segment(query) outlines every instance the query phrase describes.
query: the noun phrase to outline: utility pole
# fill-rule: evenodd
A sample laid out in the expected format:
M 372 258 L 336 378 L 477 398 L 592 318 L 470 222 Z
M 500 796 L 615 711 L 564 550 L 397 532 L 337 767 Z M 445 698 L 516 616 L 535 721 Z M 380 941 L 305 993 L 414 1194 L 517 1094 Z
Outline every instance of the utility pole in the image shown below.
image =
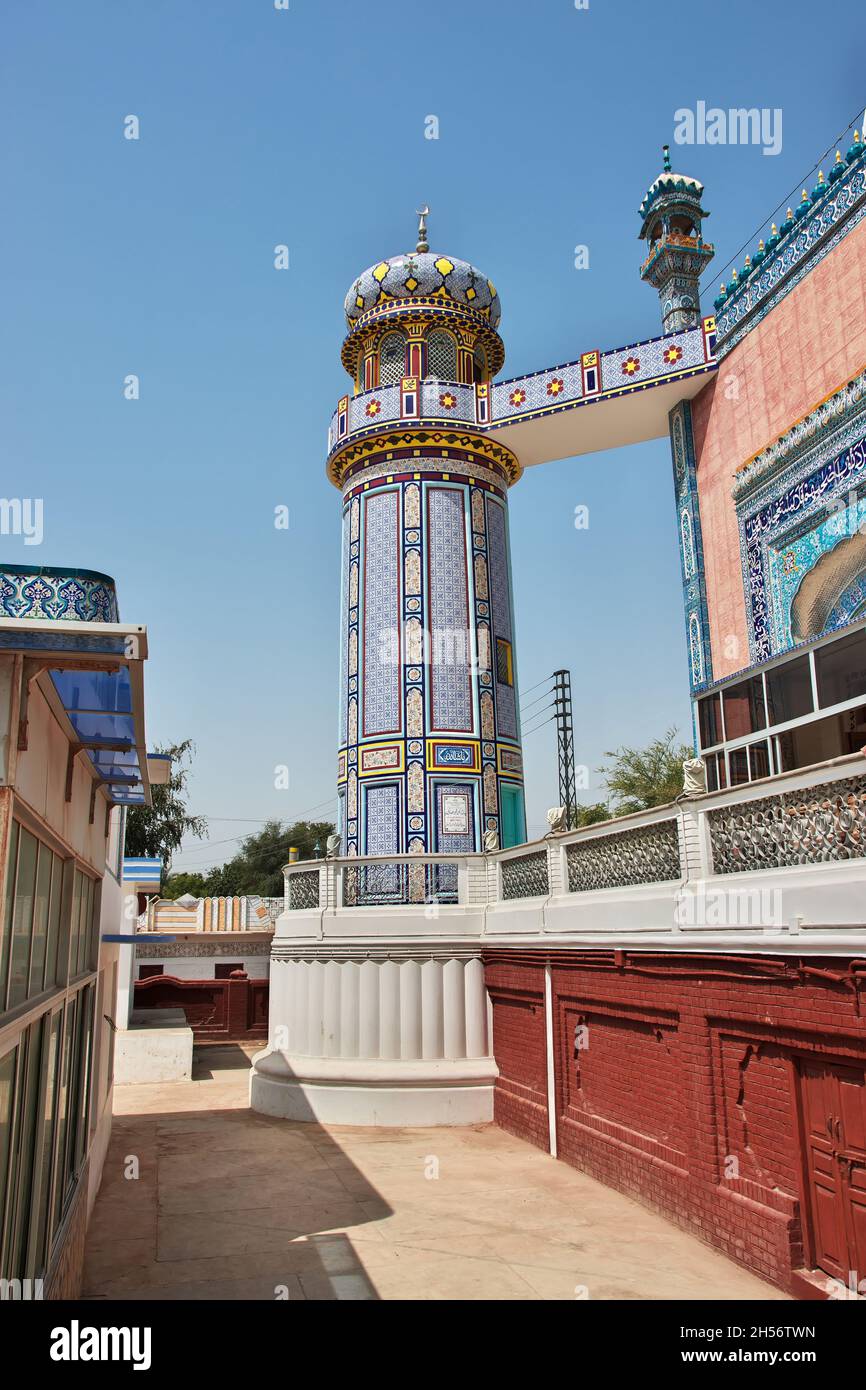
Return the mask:
M 576 817 L 576 796 L 573 721 L 570 671 L 566 669 L 554 671 L 554 703 L 557 732 L 559 788 L 560 803 L 566 810 L 566 828 L 573 828 Z

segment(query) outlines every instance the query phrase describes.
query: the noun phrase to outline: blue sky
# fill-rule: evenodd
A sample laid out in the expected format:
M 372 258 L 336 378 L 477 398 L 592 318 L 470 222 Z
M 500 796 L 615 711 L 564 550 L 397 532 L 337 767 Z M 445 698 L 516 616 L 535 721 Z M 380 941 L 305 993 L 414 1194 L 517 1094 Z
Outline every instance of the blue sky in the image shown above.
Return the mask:
M 323 476 L 327 421 L 347 382 L 339 362 L 344 293 L 362 267 L 412 246 L 415 208 L 427 200 L 432 248 L 473 260 L 500 289 L 508 376 L 659 333 L 657 297 L 639 279 L 638 207 L 681 106 L 782 108 L 783 150 L 769 158 L 756 146 L 673 147 L 674 166 L 703 180 L 717 255 L 703 292 L 708 310 L 726 261 L 753 237 L 862 106 L 862 8 L 851 3 L 694 5 L 686 12 L 630 0 L 568 1 L 295 0 L 282 12 L 269 0 L 89 0 L 84 4 L 8 0 L 4 8 L 0 116 L 5 214 L 2 225 L 2 494 L 43 497 L 46 535 L 39 550 L 10 535 L 0 539 L 7 562 L 88 566 L 116 576 L 123 618 L 148 624 L 151 653 L 146 672 L 149 741 L 196 740 L 191 806 L 210 817 L 209 845 L 193 842 L 174 867 L 204 867 L 233 853 L 237 838 L 267 817 L 329 816 L 334 802 L 339 561 L 339 496 Z M 519 679 L 524 691 L 561 665 L 573 671 L 577 761 L 595 769 L 610 746 L 647 741 L 672 724 L 689 733 L 686 663 L 668 445 L 663 441 L 530 470 L 510 495 Z M 556 795 L 555 742 L 549 725 L 526 740 L 528 823 L 537 834 Z M 289 245 L 290 270 L 273 269 L 275 244 Z M 140 376 L 140 400 L 124 400 L 123 379 Z M 274 507 L 290 507 L 289 531 L 273 528 Z M 124 117 L 139 116 L 140 139 L 123 139 Z M 589 246 L 590 269 L 574 270 L 575 245 Z M 590 507 L 589 530 L 574 530 L 576 505 Z M 289 790 L 274 789 L 276 764 L 290 768 Z M 439 117 L 439 140 L 424 139 L 425 116 Z

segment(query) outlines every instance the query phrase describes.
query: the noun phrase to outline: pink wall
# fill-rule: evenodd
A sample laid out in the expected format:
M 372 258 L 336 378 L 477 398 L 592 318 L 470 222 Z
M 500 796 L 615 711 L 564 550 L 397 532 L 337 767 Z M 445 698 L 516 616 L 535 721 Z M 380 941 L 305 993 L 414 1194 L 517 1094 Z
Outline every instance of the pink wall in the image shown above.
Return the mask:
M 730 491 L 736 467 L 768 444 L 866 365 L 866 224 L 864 220 L 722 360 L 717 375 L 695 399 L 692 405 L 714 679 L 742 670 L 749 662 L 746 620 L 735 509 Z

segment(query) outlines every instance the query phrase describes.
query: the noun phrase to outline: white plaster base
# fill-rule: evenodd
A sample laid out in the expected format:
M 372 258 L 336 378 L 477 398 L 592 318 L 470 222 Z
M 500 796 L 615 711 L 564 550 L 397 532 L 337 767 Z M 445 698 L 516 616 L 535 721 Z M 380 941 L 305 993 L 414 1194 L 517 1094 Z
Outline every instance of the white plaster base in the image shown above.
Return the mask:
M 262 1052 L 254 1058 L 250 1081 L 250 1107 L 262 1113 L 298 1121 L 367 1126 L 439 1126 L 487 1123 L 493 1120 L 493 1084 L 498 1071 L 492 1059 L 461 1059 L 457 1061 L 335 1061 L 287 1056 L 278 1052 Z
M 115 1038 L 114 1079 L 116 1084 L 149 1083 L 192 1079 L 193 1035 L 182 1009 L 133 1011 L 130 1028 L 118 1030 Z
M 280 930 L 296 929 L 291 913 L 280 919 L 271 954 L 269 1046 L 254 1058 L 250 1084 L 251 1108 L 293 1120 L 364 1126 L 426 1126 L 483 1123 L 493 1120 L 493 1084 L 498 1072 L 490 1048 L 487 1001 L 480 953 L 476 944 L 452 940 L 416 941 L 349 940 L 302 943 L 282 937 Z

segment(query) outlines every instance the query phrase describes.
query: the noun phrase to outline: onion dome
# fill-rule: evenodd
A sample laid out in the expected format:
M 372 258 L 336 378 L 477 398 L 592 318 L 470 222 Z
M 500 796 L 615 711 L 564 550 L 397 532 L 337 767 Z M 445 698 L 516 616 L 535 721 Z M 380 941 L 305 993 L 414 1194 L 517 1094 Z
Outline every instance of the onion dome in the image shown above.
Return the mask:
M 753 269 L 750 255 L 747 255 L 740 276 L 741 283 L 749 277 Z
M 829 181 L 831 185 L 843 177 L 846 171 L 846 166 L 840 151 L 838 149 L 836 152 L 834 165 L 830 172 Z
M 497 328 L 501 315 L 500 301 L 495 286 L 483 273 L 467 261 L 455 257 L 432 252 L 419 242 L 419 247 L 413 252 L 407 252 L 381 261 L 362 272 L 347 294 L 344 307 L 348 325 L 351 329 L 363 315 L 378 307 L 404 300 L 408 306 L 419 300 L 439 300 L 483 317 L 491 328 Z
M 859 131 L 855 129 L 854 134 L 853 142 L 846 154 L 846 159 L 849 165 L 860 157 L 866 147 L 861 140 Z
M 781 239 L 776 223 L 772 223 L 770 236 L 767 241 L 766 252 L 768 255 L 772 253 L 778 245 Z
M 766 254 L 765 244 L 763 240 L 759 240 L 759 244 L 752 263 L 753 269 L 757 269 L 757 268 L 765 258 Z
M 811 192 L 811 202 L 815 203 L 822 197 L 827 190 L 828 186 L 825 181 L 823 171 L 819 171 L 817 181 Z
M 714 309 L 717 314 L 720 312 L 728 297 L 726 287 L 724 282 L 721 282 L 718 296 L 714 300 Z
M 669 146 L 665 145 L 663 149 L 663 171 L 651 184 L 644 197 L 639 209 L 643 224 L 640 237 L 645 238 L 649 217 L 655 206 L 662 198 L 672 203 L 683 201 L 692 206 L 700 217 L 708 216 L 699 206 L 705 187 L 696 179 L 673 171 L 671 167 Z
M 793 228 L 795 224 L 792 209 L 788 207 L 786 218 L 781 225 L 780 230 L 781 236 L 786 236 Z
M 402 330 L 421 321 L 468 333 L 470 342 L 485 350 L 487 367 L 492 377 L 501 369 L 505 358 L 504 346 L 497 330 L 501 315 L 500 301 L 494 284 L 477 267 L 462 259 L 429 250 L 426 218 L 430 210 L 425 206 L 420 210 L 416 249 L 382 260 L 362 272 L 347 293 L 344 304 L 348 330 L 340 355 L 345 369 L 353 378 L 372 335 L 388 329 Z

